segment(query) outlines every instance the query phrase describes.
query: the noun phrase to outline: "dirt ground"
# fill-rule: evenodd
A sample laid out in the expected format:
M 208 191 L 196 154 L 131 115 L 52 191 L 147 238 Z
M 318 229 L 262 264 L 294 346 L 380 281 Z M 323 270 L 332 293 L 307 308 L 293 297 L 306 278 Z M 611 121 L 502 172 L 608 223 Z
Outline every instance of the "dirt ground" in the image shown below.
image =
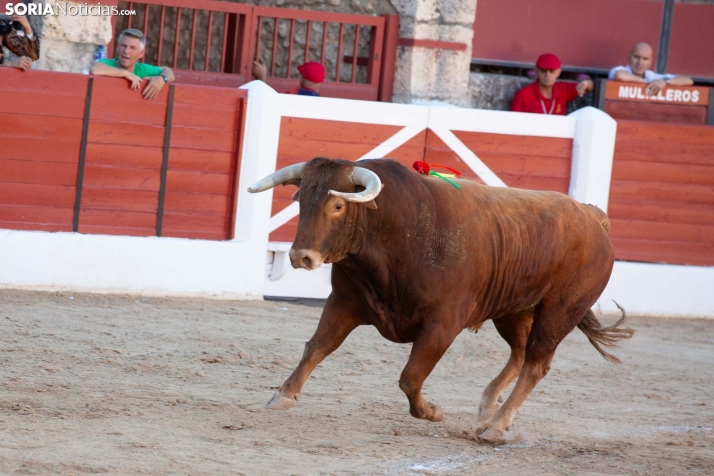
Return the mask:
M 411 347 L 387 342 L 371 327 L 360 328 L 312 374 L 295 408 L 285 412 L 264 410 L 264 404 L 293 369 L 317 323 L 322 308 L 314 303 L 248 302 L 13 291 L 0 291 L 0 474 L 180 474 L 203 475 L 238 474 L 260 475 L 367 474 L 481 474 L 646 475 L 713 474 L 714 462 L 714 320 L 650 319 L 632 317 L 630 323 L 638 333 L 617 352 L 624 364 L 615 366 L 602 359 L 577 329 L 560 345 L 551 370 L 515 417 L 510 444 L 497 447 L 478 443 L 471 432 L 481 391 L 507 360 L 508 348 L 489 322 L 478 334 L 463 331 L 425 384 L 425 396 L 445 408 L 446 422 L 437 424 L 413 419 L 397 381 Z

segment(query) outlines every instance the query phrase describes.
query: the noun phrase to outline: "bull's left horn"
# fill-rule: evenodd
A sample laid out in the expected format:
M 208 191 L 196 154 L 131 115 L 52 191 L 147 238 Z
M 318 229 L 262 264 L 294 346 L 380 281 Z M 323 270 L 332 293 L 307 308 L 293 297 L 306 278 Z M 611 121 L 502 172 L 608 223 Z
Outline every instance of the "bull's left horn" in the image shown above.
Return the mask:
M 382 187 L 381 181 L 377 174 L 367 169 L 360 167 L 355 167 L 351 175 L 351 180 L 353 184 L 365 187 L 364 191 L 353 193 L 340 192 L 333 190 L 329 190 L 329 194 L 336 196 L 348 201 L 362 203 L 369 202 L 375 199 L 381 191 Z
M 302 178 L 305 163 L 303 162 L 286 167 L 275 172 L 257 182 L 248 188 L 249 193 L 256 193 L 268 190 L 284 183 L 290 180 Z

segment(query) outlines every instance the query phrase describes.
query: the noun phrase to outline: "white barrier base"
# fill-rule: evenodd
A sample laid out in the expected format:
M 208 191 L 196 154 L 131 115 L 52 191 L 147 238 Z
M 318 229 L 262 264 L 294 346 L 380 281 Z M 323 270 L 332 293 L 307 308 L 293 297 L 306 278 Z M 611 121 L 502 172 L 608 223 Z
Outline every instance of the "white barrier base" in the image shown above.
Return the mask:
M 196 296 L 231 299 L 263 299 L 263 280 L 253 278 L 262 275 L 265 267 L 263 244 L 246 242 L 197 240 L 172 238 L 138 237 L 0 230 L 0 287 L 60 291 L 111 293 L 126 293 L 150 295 Z
M 631 315 L 696 318 L 714 318 L 714 267 L 708 267 L 644 263 L 616 261 L 609 284 L 596 304 L 595 309 L 605 314 L 620 314 L 612 299 L 616 301 Z
M 330 293 L 331 265 L 324 265 L 314 271 L 296 270 L 288 266 L 281 278 L 274 281 L 269 279 L 273 252 L 269 250 L 267 268 L 265 255 L 252 244 L 233 241 L 216 241 L 164 238 L 91 235 L 0 230 L 0 288 L 174 296 L 194 296 L 229 299 L 262 299 L 262 295 L 325 299 Z M 640 263 L 617 261 L 610 282 L 595 307 L 597 313 L 614 314 L 620 313 L 612 300 L 617 301 L 631 315 L 697 318 L 714 318 L 714 267 L 706 267 Z M 253 279 L 261 274 L 264 279 Z
M 303 269 L 295 269 L 289 265 L 280 273 L 281 277 L 276 280 L 271 280 L 270 277 L 275 261 L 275 257 L 282 251 L 268 251 L 266 267 L 266 274 L 264 292 L 266 296 L 307 298 L 324 299 L 328 297 L 331 291 L 331 264 L 324 264 L 317 269 L 312 271 L 308 271 Z

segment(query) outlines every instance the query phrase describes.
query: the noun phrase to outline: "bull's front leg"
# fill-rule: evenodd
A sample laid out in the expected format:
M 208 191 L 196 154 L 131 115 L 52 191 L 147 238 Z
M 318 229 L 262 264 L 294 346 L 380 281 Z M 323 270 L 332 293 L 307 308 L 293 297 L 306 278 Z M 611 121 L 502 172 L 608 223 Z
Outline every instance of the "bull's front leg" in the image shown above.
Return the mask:
M 410 413 L 413 417 L 436 422 L 444 421 L 444 411 L 437 405 L 426 401 L 420 393 L 424 382 L 458 334 L 448 329 L 430 329 L 423 332 L 415 339 L 409 359 L 399 379 L 399 386 L 408 398 L 410 406 Z
M 328 299 L 313 337 L 306 343 L 303 355 L 299 364 L 287 380 L 283 384 L 280 389 L 267 404 L 265 408 L 277 410 L 286 410 L 293 407 L 300 394 L 302 387 L 311 373 L 320 362 L 339 347 L 349 334 L 358 326 L 364 323 L 350 311 L 339 305 L 331 294 Z

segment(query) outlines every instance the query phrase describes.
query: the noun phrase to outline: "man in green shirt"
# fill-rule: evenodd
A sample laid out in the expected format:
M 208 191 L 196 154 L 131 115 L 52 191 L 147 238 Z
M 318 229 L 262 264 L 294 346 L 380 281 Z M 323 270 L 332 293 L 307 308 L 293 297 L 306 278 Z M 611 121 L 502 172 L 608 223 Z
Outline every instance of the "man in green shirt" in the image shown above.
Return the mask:
M 171 69 L 167 67 L 160 67 L 137 62 L 145 55 L 146 39 L 142 32 L 136 29 L 127 29 L 120 34 L 117 43 L 117 58 L 100 60 L 94 63 L 90 70 L 90 74 L 104 76 L 124 78 L 130 81 L 132 90 L 139 89 L 142 78 L 148 78 L 148 83 L 142 92 L 143 97 L 148 100 L 157 96 L 165 84 L 174 81 L 175 77 Z

